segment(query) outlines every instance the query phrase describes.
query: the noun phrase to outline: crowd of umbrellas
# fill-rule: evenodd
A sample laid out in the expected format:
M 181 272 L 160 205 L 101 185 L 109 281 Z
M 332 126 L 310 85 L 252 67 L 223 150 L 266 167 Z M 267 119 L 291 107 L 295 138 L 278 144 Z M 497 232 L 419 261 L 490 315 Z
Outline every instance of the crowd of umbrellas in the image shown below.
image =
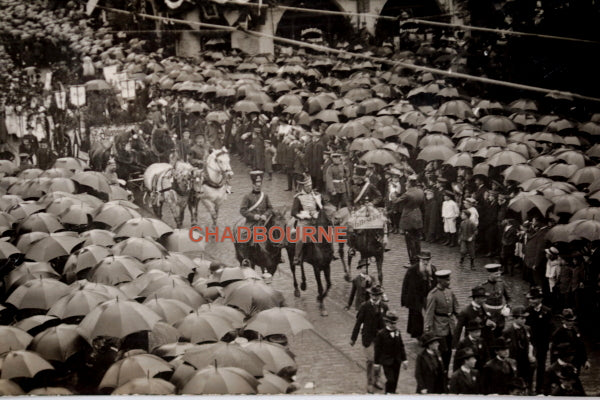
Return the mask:
M 109 188 L 103 175 L 84 170 L 87 166 L 77 159 L 58 159 L 52 170 L 29 169 L 1 178 L 0 217 L 0 262 L 3 266 L 4 292 L 0 316 L 7 325 L 0 326 L 0 393 L 7 395 L 25 394 L 20 386 L 32 388 L 31 394 L 74 394 L 73 387 L 38 387 L 53 380 L 46 375 L 54 370 L 58 376 L 81 360 L 99 338 L 109 338 L 117 343 L 130 343 L 115 363 L 109 366 L 94 393 L 134 394 L 222 394 L 285 393 L 290 382 L 277 375 L 285 368 L 295 370 L 294 355 L 282 345 L 266 339 L 297 333 L 312 327 L 300 310 L 285 307 L 282 294 L 270 286 L 252 268 L 230 267 L 203 259 L 200 245 L 191 241 L 187 230 L 174 230 L 160 220 L 143 217 L 140 207 L 125 200 L 103 200 L 88 193 Z M 82 184 L 76 177 L 89 174 Z M 3 172 L 8 174 L 7 163 L 2 163 Z M 44 178 L 49 179 L 50 186 L 43 186 Z

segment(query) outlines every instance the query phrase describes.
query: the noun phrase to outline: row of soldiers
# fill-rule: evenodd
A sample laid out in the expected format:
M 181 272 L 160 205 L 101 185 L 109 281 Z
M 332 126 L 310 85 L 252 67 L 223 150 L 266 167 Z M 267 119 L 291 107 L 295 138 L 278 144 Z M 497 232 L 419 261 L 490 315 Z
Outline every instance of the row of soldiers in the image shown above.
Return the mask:
M 415 372 L 418 393 L 493 394 L 508 394 L 585 395 L 579 376 L 581 371 L 590 367 L 585 346 L 576 327 L 576 318 L 571 309 L 565 309 L 560 315 L 558 324 L 554 324 L 552 311 L 542 304 L 543 295 L 540 287 L 532 287 L 527 295 L 528 306 L 514 306 L 511 310 L 505 302 L 507 294 L 503 286 L 489 280 L 482 285 L 472 288 L 471 303 L 461 309 L 450 287 L 450 270 L 435 270 L 431 275 L 436 284 L 427 294 L 422 310 L 423 332 L 418 338 L 423 349 L 416 359 Z M 365 300 L 359 306 L 351 338 L 353 346 L 360 331 L 367 361 L 367 391 L 372 392 L 379 386 L 379 370 L 383 368 L 386 378 L 385 393 L 395 393 L 401 365 L 406 366 L 407 357 L 400 333 L 396 327 L 397 316 L 382 299 L 382 288 L 373 284 L 357 293 Z M 423 259 L 430 259 L 430 254 L 424 252 L 419 255 Z M 550 356 L 550 368 L 545 368 L 548 352 Z M 448 368 L 455 348 L 452 370 Z M 490 271 L 499 268 L 497 264 Z M 376 282 L 371 276 L 369 282 Z M 409 334 L 411 321 L 409 316 Z

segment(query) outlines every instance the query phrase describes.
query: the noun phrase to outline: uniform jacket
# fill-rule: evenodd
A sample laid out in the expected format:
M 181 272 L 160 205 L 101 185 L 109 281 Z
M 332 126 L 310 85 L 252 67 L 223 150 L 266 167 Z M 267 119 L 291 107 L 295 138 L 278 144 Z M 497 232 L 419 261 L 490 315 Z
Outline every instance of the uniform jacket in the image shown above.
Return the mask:
M 458 313 L 457 318 L 456 328 L 454 334 L 454 346 L 456 346 L 460 339 L 463 329 L 467 326 L 469 322 L 479 318 L 481 324 L 484 324 L 486 316 L 483 306 L 479 306 L 476 310 L 472 303 L 471 303 L 465 307 Z M 465 333 L 466 336 L 466 330 Z
M 499 279 L 495 282 L 487 281 L 481 285 L 490 296 L 494 295 L 501 296 L 506 303 L 510 302 L 511 298 L 509 293 L 505 282 Z
M 415 367 L 415 376 L 417 383 L 417 393 L 420 393 L 423 389 L 427 389 L 427 393 L 446 393 L 446 382 L 447 380 L 445 371 L 443 361 L 439 352 L 435 352 L 432 356 L 425 348 L 417 357 Z
M 352 333 L 351 340 L 355 342 L 362 325 L 362 343 L 364 347 L 368 347 L 373 342 L 378 331 L 384 328 L 385 324 L 384 325 L 383 317 L 388 310 L 388 306 L 381 302 L 375 306 L 371 301 L 366 301 L 360 307 L 356 317 L 356 321 Z
M 373 205 L 378 206 L 382 200 L 382 196 L 378 189 L 373 185 L 369 183 L 364 182 L 358 185 L 354 184 L 351 186 L 350 201 L 356 206 L 362 205 L 370 201 Z M 367 186 L 363 194 L 359 198 L 359 196 L 366 184 Z
M 436 270 L 436 266 L 431 266 L 432 271 L 430 277 L 427 278 L 421 274 L 418 264 L 408 269 L 403 281 L 401 297 L 401 305 L 404 307 L 415 310 L 421 311 L 425 310 L 427 297 L 428 293 L 437 285 L 437 279 L 435 275 Z
M 404 344 L 399 330 L 393 331 L 395 336 L 393 339 L 391 335 L 392 331 L 385 328 L 378 332 L 374 340 L 374 360 L 375 364 L 379 364 L 384 366 L 388 365 L 392 365 L 396 362 L 402 362 L 407 360 Z
M 466 372 L 459 367 L 452 375 L 449 382 L 449 393 L 454 394 L 481 394 L 481 381 L 479 373 L 476 369 L 472 369 L 468 372 Z
M 326 188 L 328 193 L 346 193 L 346 186 L 348 182 L 349 172 L 347 168 L 344 164 L 340 163 L 341 164 L 333 164 L 328 167 L 325 172 L 324 177 Z
M 254 215 L 257 214 L 261 215 L 264 214 L 268 214 L 273 211 L 273 209 L 269 197 L 265 193 L 263 199 L 259 205 L 251 211 L 248 210 L 259 200 L 261 193 L 253 191 L 252 192 L 244 196 L 240 208 L 240 214 L 246 218 L 246 223 L 252 225 L 253 225 L 258 221 L 254 219 Z
M 311 218 L 302 218 L 298 217 L 298 214 L 303 211 L 313 212 L 314 211 L 318 211 L 323 207 L 322 199 L 320 194 L 315 192 L 307 193 L 301 191 L 295 195 L 292 206 L 291 215 L 301 220 L 303 219 L 306 220 Z
M 402 230 L 414 230 L 423 228 L 423 218 L 421 208 L 424 202 L 425 195 L 423 190 L 419 188 L 411 187 L 402 195 L 400 197 L 398 202 L 402 208 L 402 211 L 399 228 Z
M 517 376 L 516 365 L 516 361 L 509 358 L 503 361 L 495 357 L 494 357 L 485 364 L 483 371 L 483 384 L 484 394 L 497 394 L 502 395 L 509 394 L 509 382 Z
M 427 297 L 427 302 L 425 315 L 424 328 L 425 332 L 431 330 L 436 336 L 443 337 L 453 333 L 455 329 L 455 316 L 458 312 L 458 302 L 453 292 L 449 289 L 442 290 L 437 286 L 430 291 Z

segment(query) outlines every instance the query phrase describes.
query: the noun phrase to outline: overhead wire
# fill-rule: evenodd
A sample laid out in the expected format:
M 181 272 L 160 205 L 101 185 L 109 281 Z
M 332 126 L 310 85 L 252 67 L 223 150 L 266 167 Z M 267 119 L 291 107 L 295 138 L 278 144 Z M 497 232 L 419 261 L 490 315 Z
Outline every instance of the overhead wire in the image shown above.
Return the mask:
M 358 58 L 365 59 L 379 63 L 402 67 L 416 71 L 426 72 L 447 77 L 475 81 L 483 83 L 523 90 L 555 95 L 561 95 L 582 100 L 596 102 L 600 102 L 600 98 L 592 97 L 570 92 L 516 83 L 461 73 L 443 70 L 435 68 L 417 65 L 410 63 L 378 57 L 336 49 L 326 46 L 312 44 L 255 31 L 251 31 L 234 27 L 178 19 L 145 14 L 133 13 L 129 11 L 102 6 L 97 6 L 103 9 L 117 13 L 126 14 L 134 14 L 142 18 L 167 21 L 168 22 L 186 24 L 201 27 L 207 27 L 232 31 L 240 31 L 253 36 L 268 38 L 276 41 L 327 53 L 339 54 Z

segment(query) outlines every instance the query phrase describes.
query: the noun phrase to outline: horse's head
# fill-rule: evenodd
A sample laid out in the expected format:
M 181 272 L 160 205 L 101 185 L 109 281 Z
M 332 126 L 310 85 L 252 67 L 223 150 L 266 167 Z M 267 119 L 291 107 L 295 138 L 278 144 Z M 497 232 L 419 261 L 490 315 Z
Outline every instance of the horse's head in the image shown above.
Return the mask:
M 228 150 L 224 146 L 220 149 L 213 150 L 207 159 L 207 168 L 218 171 L 222 176 L 222 178 L 227 179 L 231 178 L 233 176 L 233 172 L 230 163 L 230 158 Z
M 284 248 L 287 244 L 285 233 L 286 228 L 287 224 L 287 215 L 288 211 L 287 207 L 274 209 L 270 217 L 266 222 L 265 227 L 269 230 L 275 227 L 279 227 L 283 229 L 280 231 L 274 231 L 273 234 L 277 240 L 279 239 L 280 235 L 284 236 L 282 241 L 272 243 L 274 246 L 280 248 Z

